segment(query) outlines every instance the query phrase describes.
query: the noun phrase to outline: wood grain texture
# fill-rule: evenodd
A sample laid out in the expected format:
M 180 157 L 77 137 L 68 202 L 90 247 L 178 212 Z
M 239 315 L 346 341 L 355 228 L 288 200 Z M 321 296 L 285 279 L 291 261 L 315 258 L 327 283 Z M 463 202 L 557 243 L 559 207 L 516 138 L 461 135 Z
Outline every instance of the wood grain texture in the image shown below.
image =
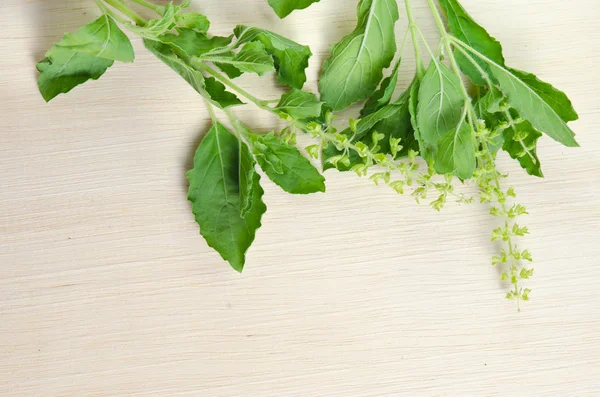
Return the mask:
M 495 250 L 488 238 L 493 222 L 485 206 L 450 206 L 441 214 L 354 176 L 328 172 L 328 194 L 293 197 L 266 183 L 267 214 L 242 276 L 233 271 L 200 238 L 186 199 L 185 170 L 208 122 L 208 113 L 193 90 L 134 41 L 138 57 L 133 65 L 117 64 L 102 77 L 46 105 L 37 91 L 34 64 L 54 41 L 98 14 L 91 0 L 3 0 L 0 5 L 0 59 L 0 396 L 276 396 L 280 397 L 471 396 L 600 396 L 600 139 L 600 89 L 599 78 L 600 6 L 597 0 L 547 0 L 463 1 L 466 8 L 504 44 L 506 59 L 512 66 L 534 72 L 569 93 L 582 119 L 572 124 L 582 148 L 566 149 L 545 137 L 538 148 L 546 179 L 528 178 L 507 155 L 498 159 L 531 214 L 526 220 L 532 234 L 524 243 L 536 256 L 532 299 L 520 314 L 503 296 L 504 290 L 488 260 Z M 325 0 L 281 22 L 262 0 L 192 1 L 212 19 L 215 34 L 225 34 L 237 23 L 262 25 L 310 45 L 313 49 L 308 89 L 314 89 L 320 63 L 330 45 L 354 28 L 354 0 Z M 256 128 L 269 130 L 279 122 L 249 106 L 239 110 L 240 117 Z M 280 91 L 256 77 L 242 78 L 243 87 L 273 99 Z M 434 44 L 436 33 L 424 1 L 414 1 L 416 15 Z M 407 85 L 413 62 L 408 50 L 400 84 Z M 405 33 L 405 17 L 398 23 L 398 34 Z

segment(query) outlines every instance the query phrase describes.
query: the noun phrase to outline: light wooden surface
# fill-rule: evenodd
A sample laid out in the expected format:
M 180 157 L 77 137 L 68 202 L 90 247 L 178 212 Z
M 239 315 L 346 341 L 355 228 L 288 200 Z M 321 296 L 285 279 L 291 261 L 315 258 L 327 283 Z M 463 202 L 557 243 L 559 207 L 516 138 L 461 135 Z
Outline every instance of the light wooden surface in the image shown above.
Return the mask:
M 294 198 L 265 183 L 268 211 L 242 276 L 234 272 L 200 238 L 186 199 L 185 171 L 209 118 L 200 99 L 181 79 L 146 52 L 136 39 L 137 60 L 134 65 L 116 64 L 105 76 L 45 105 L 37 91 L 35 65 L 52 42 L 97 15 L 92 0 L 3 0 L 0 5 L 0 128 L 0 396 L 286 396 L 353 397 L 386 396 L 600 396 L 600 83 L 600 6 L 597 0 L 464 0 L 465 7 L 502 42 L 510 65 L 532 71 L 568 92 L 582 119 L 572 124 L 582 148 L 566 149 L 545 137 L 539 148 L 546 179 L 529 178 L 506 155 L 498 159 L 531 214 L 526 220 L 533 234 L 523 242 L 536 258 L 532 300 L 517 314 L 514 304 L 503 299 L 504 287 L 488 260 L 495 250 L 488 237 L 493 224 L 485 206 L 450 206 L 441 214 L 351 175 L 328 172 L 328 193 Z M 311 45 L 314 53 L 307 88 L 314 89 L 319 65 L 329 46 L 353 28 L 355 0 L 326 0 L 281 22 L 262 0 L 207 0 L 192 2 L 212 19 L 215 34 L 224 34 L 238 23 L 262 25 Z M 240 116 L 255 127 L 266 130 L 278 126 L 276 119 L 248 107 L 240 110 Z M 242 78 L 241 85 L 271 98 L 279 92 L 270 79 Z M 415 11 L 432 42 L 436 35 L 423 0 L 415 0 Z M 408 50 L 401 84 L 407 85 L 413 62 Z M 407 28 L 404 17 L 398 24 L 399 35 Z

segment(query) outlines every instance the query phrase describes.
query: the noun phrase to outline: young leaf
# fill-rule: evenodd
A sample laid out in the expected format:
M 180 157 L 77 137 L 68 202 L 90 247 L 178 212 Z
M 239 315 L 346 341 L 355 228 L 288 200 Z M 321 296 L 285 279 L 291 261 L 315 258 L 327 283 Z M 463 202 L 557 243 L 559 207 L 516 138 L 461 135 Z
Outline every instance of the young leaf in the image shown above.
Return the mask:
M 487 146 L 491 154 L 496 154 L 500 148 L 502 148 L 504 142 L 504 138 L 503 134 L 504 128 L 500 128 L 505 120 L 501 111 L 500 105 L 505 99 L 501 92 L 494 87 L 492 87 L 484 96 L 477 99 L 474 105 L 476 113 L 477 119 L 485 121 L 485 127 L 494 134 L 490 136 Z
M 209 30 L 210 26 L 210 22 L 207 17 L 201 14 L 192 12 L 185 13 L 175 14 L 175 21 L 179 26 L 195 30 L 199 32 L 205 33 Z
M 484 111 L 490 113 L 497 113 L 502 112 L 502 104 L 506 99 L 500 90 L 493 85 L 477 103 L 478 106 L 481 106 Z
M 501 90 L 506 96 L 510 104 L 519 114 L 530 122 L 535 129 L 543 132 L 552 138 L 566 146 L 571 147 L 575 147 L 579 146 L 574 138 L 575 134 L 567 125 L 556 111 L 535 91 L 531 87 L 516 76 L 510 71 L 479 53 L 475 52 L 478 57 L 487 62 L 493 75 L 498 83 Z
M 145 26 L 138 26 L 129 24 L 128 29 L 145 38 L 150 39 L 154 39 L 162 35 L 172 29 L 172 28 L 176 23 L 176 16 L 181 7 L 173 5 L 171 2 L 161 8 L 162 17 L 150 20 Z
M 358 25 L 352 33 L 344 38 L 331 49 L 331 57 L 325 61 L 319 83 L 319 88 L 322 100 L 332 106 L 334 110 L 340 110 L 355 102 L 365 99 L 375 91 L 383 76 L 383 69 L 389 66 L 394 56 L 396 49 L 394 26 L 399 17 L 397 5 L 395 0 L 361 0 L 358 5 Z
M 228 64 L 242 72 L 255 73 L 262 76 L 264 73 L 274 71 L 274 62 L 272 56 L 267 53 L 264 45 L 260 42 L 250 42 L 245 45 L 238 54 L 221 54 L 213 56 L 208 55 L 200 58 L 203 60 L 217 63 L 221 65 Z
M 239 272 L 243 270 L 246 252 L 255 238 L 256 231 L 261 225 L 261 217 L 266 211 L 266 207 L 262 200 L 263 192 L 259 182 L 260 178 L 258 173 L 253 173 L 250 205 L 246 212 L 245 216 L 241 216 L 242 200 L 240 189 L 240 152 L 247 157 L 251 156 L 246 145 L 237 140 L 223 125 L 216 123 L 201 142 L 194 159 L 194 168 L 186 174 L 190 183 L 188 198 L 192 203 L 192 208 L 196 221 L 200 226 L 200 232 L 209 245 L 213 248 Z
M 53 52 L 59 49 L 68 50 L 106 59 L 124 62 L 134 62 L 134 52 L 130 41 L 110 16 L 105 14 L 96 20 L 84 26 L 74 33 L 66 33 L 60 42 L 56 43 L 54 47 L 45 55 L 52 59 Z
M 389 103 L 395 90 L 398 79 L 398 73 L 401 63 L 401 59 L 399 59 L 394 67 L 390 76 L 385 78 L 380 85 L 379 89 L 373 94 L 365 104 L 360 113 L 361 118 L 378 110 Z
M 472 129 L 466 119 L 466 110 L 462 116 L 456 127 L 441 138 L 438 143 L 438 149 L 434 156 L 434 166 L 437 173 L 442 174 L 453 174 L 464 180 L 471 178 L 477 166 L 475 151 L 475 142 Z
M 296 10 L 304 9 L 308 7 L 312 4 L 321 1 L 319 0 L 268 0 L 269 4 L 280 18 L 284 18 L 292 12 Z
M 301 120 L 320 117 L 322 110 L 323 102 L 319 101 L 317 97 L 312 93 L 294 89 L 291 90 L 291 91 L 282 95 L 281 99 L 275 108 L 279 112 L 285 113 L 296 119 Z
M 38 87 L 44 99 L 48 102 L 60 94 L 68 92 L 78 85 L 82 84 L 90 79 L 95 80 L 102 76 L 105 72 L 114 62 L 114 61 L 60 48 L 54 48 L 51 55 L 38 63 L 37 68 L 40 73 L 38 80 Z
M 267 30 L 240 25 L 235 28 L 234 32 L 238 40 L 238 45 L 244 44 L 249 42 L 258 41 L 264 45 L 268 54 L 273 55 L 275 67 L 278 73 L 278 81 L 293 88 L 301 89 L 306 80 L 305 70 L 308 66 L 308 61 L 312 54 L 308 46 L 304 46 Z
M 419 90 L 417 112 L 417 122 L 419 134 L 420 146 L 424 151 L 420 154 L 429 160 L 431 153 L 436 149 L 437 143 L 451 131 L 456 129 L 461 119 L 462 111 L 465 101 L 459 88 L 462 83 L 458 77 L 446 66 L 436 60 L 432 60 L 422 81 Z
M 509 67 L 509 71 L 527 85 L 545 102 L 553 109 L 564 122 L 574 121 L 579 118 L 577 113 L 573 107 L 571 102 L 565 93 L 555 88 L 550 84 L 540 80 L 533 74 L 515 69 Z
M 260 166 L 270 179 L 278 185 L 285 191 L 294 194 L 307 194 L 325 191 L 324 177 L 319 172 L 298 150 L 295 146 L 288 145 L 282 141 L 272 133 L 263 136 L 251 135 L 253 142 L 253 151 Z
M 508 152 L 511 157 L 519 162 L 522 168 L 526 170 L 528 174 L 539 177 L 543 177 L 540 160 L 537 155 L 536 149 L 537 141 L 542 135 L 539 131 L 535 130 L 529 121 L 524 121 L 504 131 L 504 142 L 502 147 L 504 151 Z
M 491 59 L 499 65 L 504 65 L 504 59 L 501 44 L 486 31 L 483 27 L 476 23 L 473 19 L 460 4 L 457 0 L 440 0 L 440 3 L 446 15 L 448 27 L 453 36 L 457 38 Z M 487 83 L 478 70 L 460 51 L 455 51 L 455 56 L 460 68 L 471 80 L 475 84 L 483 86 L 487 86 Z M 478 60 L 479 66 L 490 75 L 489 68 L 483 61 Z

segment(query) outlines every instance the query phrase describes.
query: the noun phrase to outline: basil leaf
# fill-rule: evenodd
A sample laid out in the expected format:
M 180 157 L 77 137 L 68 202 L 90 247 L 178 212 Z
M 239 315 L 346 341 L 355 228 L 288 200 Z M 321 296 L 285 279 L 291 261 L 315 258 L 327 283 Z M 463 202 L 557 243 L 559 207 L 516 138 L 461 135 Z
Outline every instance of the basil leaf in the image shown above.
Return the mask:
M 414 129 L 411 123 L 411 115 L 409 110 L 409 106 L 410 86 L 395 102 L 385 106 L 373 113 L 359 120 L 354 134 L 348 129 L 341 133 L 354 138 L 353 142 L 361 141 L 368 146 L 372 146 L 371 137 L 371 133 L 376 132 L 385 136 L 378 144 L 380 153 L 391 154 L 390 138 L 400 139 L 401 150 L 396 154 L 395 158 L 405 157 L 409 150 L 418 150 L 418 144 L 414 134 Z M 330 144 L 322 150 L 323 168 L 324 171 L 332 168 L 336 168 L 340 171 L 349 171 L 354 165 L 363 163 L 362 158 L 354 151 L 350 151 L 349 156 L 350 164 L 346 165 L 338 163 L 337 167 L 327 161 L 329 158 L 343 154 L 332 144 Z
M 361 117 L 363 117 L 376 111 L 382 107 L 390 103 L 393 94 L 397 85 L 399 68 L 401 64 L 401 59 L 399 59 L 395 65 L 390 76 L 385 78 L 382 82 L 379 88 L 369 99 L 364 106 L 360 113 Z
M 200 232 L 209 245 L 213 248 L 239 272 L 243 270 L 246 252 L 255 238 L 256 231 L 261 225 L 261 217 L 266 211 L 266 206 L 262 200 L 263 190 L 260 185 L 260 177 L 258 173 L 252 174 L 251 202 L 245 216 L 241 216 L 242 200 L 240 189 L 240 152 L 243 157 L 250 156 L 247 146 L 234 137 L 223 125 L 216 123 L 203 139 L 195 154 L 194 168 L 186 174 L 190 184 L 188 198 L 192 204 L 192 210 L 200 227 Z
M 302 120 L 320 117 L 322 110 L 323 102 L 319 101 L 315 94 L 295 89 L 292 89 L 290 92 L 283 94 L 279 102 L 275 108 L 276 111 L 284 113 L 298 120 Z
M 397 5 L 395 0 L 361 0 L 358 5 L 358 24 L 354 31 L 332 47 L 331 56 L 324 64 L 319 83 L 319 88 L 322 100 L 332 106 L 333 110 L 341 110 L 355 102 L 365 99 L 375 91 L 383 76 L 383 69 L 389 66 L 394 56 L 396 49 L 394 26 L 399 17 Z
M 225 73 L 230 79 L 234 79 L 241 76 L 244 73 L 241 71 L 233 65 L 232 64 L 224 63 L 213 62 L 215 66 Z
M 421 155 L 428 160 L 437 148 L 437 143 L 452 130 L 456 129 L 461 117 L 462 111 L 465 101 L 460 89 L 461 81 L 448 67 L 436 60 L 432 60 L 420 85 L 418 97 L 417 114 L 417 121 L 420 145 L 422 151 Z
M 245 143 L 240 142 L 239 146 L 239 180 L 240 202 L 240 214 L 243 219 L 251 210 L 253 204 L 254 180 L 256 172 L 255 168 L 256 162 Z
M 267 30 L 240 25 L 235 28 L 234 32 L 238 40 L 238 45 L 244 44 L 250 42 L 259 41 L 264 45 L 267 52 L 273 56 L 275 68 L 278 72 L 277 79 L 281 83 L 297 89 L 301 89 L 306 80 L 305 70 L 308 66 L 308 61 L 312 54 L 308 46 L 304 46 Z
M 253 143 L 253 151 L 260 166 L 270 179 L 288 193 L 297 194 L 307 194 L 319 192 L 325 192 L 324 178 L 315 167 L 311 164 L 309 160 L 302 155 L 295 146 L 287 144 L 273 134 L 273 132 L 263 136 L 251 135 Z
M 78 85 L 82 84 L 91 79 L 96 80 L 103 75 L 108 68 L 114 63 L 114 61 L 64 49 L 59 48 L 55 48 L 50 56 L 39 62 L 36 66 L 40 74 L 38 81 L 38 87 L 44 99 L 48 102 L 60 94 L 68 92 Z
M 243 103 L 236 95 L 226 90 L 226 86 L 212 77 L 205 77 L 205 89 L 213 103 L 224 109 L 230 106 L 242 105 Z
M 280 18 L 284 18 L 292 12 L 296 10 L 304 9 L 308 7 L 312 4 L 321 1 L 319 0 L 268 0 L 269 4 Z
M 180 11 L 181 7 L 170 3 L 160 8 L 161 17 L 151 20 L 144 26 L 139 26 L 128 23 L 128 29 L 145 38 L 150 39 L 154 39 L 164 34 L 173 28 L 176 24 L 176 14 Z
M 478 53 L 474 53 L 483 60 L 487 62 L 499 85 L 500 89 L 506 96 L 511 106 L 523 117 L 529 121 L 536 130 L 543 132 L 552 138 L 566 146 L 571 147 L 575 147 L 579 146 L 574 137 L 574 133 L 567 125 L 556 111 L 535 91 L 510 71 Z
M 555 88 L 550 84 L 540 80 L 533 74 L 515 69 L 511 68 L 508 68 L 512 74 L 526 84 L 545 102 L 549 105 L 564 122 L 574 121 L 578 119 L 579 117 L 570 100 L 565 93 Z
M 59 49 L 68 50 L 106 59 L 124 62 L 134 62 L 134 53 L 133 48 L 129 39 L 119 28 L 113 19 L 109 15 L 104 15 L 96 20 L 82 27 L 74 33 L 66 33 L 60 42 L 56 43 L 54 47 L 45 55 L 51 59 L 53 52 Z
M 134 53 L 130 41 L 110 16 L 104 15 L 96 20 L 82 27 L 74 33 L 68 33 L 46 53 L 46 58 L 39 62 L 36 66 L 40 74 L 38 81 L 38 86 L 43 98 L 48 102 L 61 93 L 67 93 L 75 87 L 91 79 L 96 80 L 103 75 L 116 59 L 123 62 L 134 62 Z
M 227 64 L 237 69 L 242 72 L 246 72 L 255 73 L 262 76 L 264 73 L 274 71 L 274 62 L 272 56 L 267 53 L 264 45 L 260 42 L 249 42 L 236 54 L 223 54 L 212 56 L 211 55 L 200 57 L 201 61 L 208 61 L 217 63 L 221 65 Z
M 473 19 L 460 4 L 457 0 L 440 0 L 440 4 L 446 15 L 448 27 L 453 36 L 457 38 L 500 65 L 504 65 L 504 59 L 501 44 L 486 31 L 483 27 L 476 23 Z M 453 53 L 460 68 L 471 80 L 475 84 L 483 86 L 488 84 L 476 67 L 458 50 Z M 490 71 L 489 67 L 482 61 L 478 59 L 477 63 L 488 75 Z
M 466 120 L 466 112 L 464 112 L 456 127 L 442 137 L 438 142 L 437 146 L 438 148 L 434 156 L 434 167 L 436 172 L 440 174 L 453 174 L 464 180 L 471 178 L 477 166 L 475 151 L 475 142 L 472 128 Z
M 400 139 L 400 144 L 403 148 L 396 153 L 395 159 L 407 156 L 409 150 L 418 151 L 418 143 L 415 137 L 413 127 L 411 123 L 411 117 L 409 109 L 409 90 L 407 90 L 396 104 L 400 106 L 399 110 L 389 117 L 382 119 L 370 129 L 384 135 L 384 137 L 379 143 L 381 153 L 388 154 L 392 154 L 390 144 L 390 138 Z M 365 144 L 369 144 L 370 136 L 366 135 L 361 139 Z
M 210 22 L 207 17 L 201 14 L 192 12 L 185 13 L 175 14 L 175 19 L 176 23 L 180 26 L 198 31 L 204 33 L 208 31 L 210 27 Z
M 502 148 L 504 151 L 508 152 L 511 157 L 519 162 L 522 167 L 529 174 L 534 176 L 543 177 L 540 160 L 538 159 L 536 148 L 538 139 L 543 135 L 539 131 L 535 130 L 529 121 L 524 121 L 511 128 L 505 130 L 503 134 L 504 138 L 504 142 Z
M 475 101 L 474 106 L 477 118 L 485 121 L 486 128 L 496 135 L 488 144 L 488 150 L 495 155 L 502 146 L 504 142 L 503 131 L 499 129 L 500 125 L 504 122 L 504 118 L 501 115 L 502 111 L 500 107 L 502 103 L 505 99 L 501 92 L 495 87 L 491 87 L 482 97 L 480 97 Z
M 233 36 L 226 37 L 216 36 L 209 38 L 202 32 L 198 32 L 188 28 L 177 28 L 178 35 L 170 33 L 159 36 L 158 39 L 162 42 L 174 47 L 179 54 L 190 58 L 196 56 L 200 56 L 214 49 L 225 47 L 231 43 Z
M 417 116 L 418 101 L 420 86 L 420 81 L 418 77 L 415 77 L 409 89 L 409 94 L 408 105 L 410 115 L 410 119 L 414 132 L 415 139 L 417 140 L 420 152 L 423 153 L 424 146 L 421 142 L 420 132 L 418 127 Z

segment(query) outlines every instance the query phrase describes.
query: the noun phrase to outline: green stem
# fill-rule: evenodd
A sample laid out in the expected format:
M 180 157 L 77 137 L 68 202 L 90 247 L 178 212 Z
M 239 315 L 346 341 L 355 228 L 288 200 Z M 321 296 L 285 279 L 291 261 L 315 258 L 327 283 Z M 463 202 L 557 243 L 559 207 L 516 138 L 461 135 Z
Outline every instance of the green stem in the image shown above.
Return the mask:
M 261 100 L 257 98 L 231 81 L 231 80 L 222 76 L 219 72 L 197 59 L 193 58 L 191 60 L 193 66 L 198 69 L 203 71 L 209 74 L 222 83 L 227 86 L 236 91 L 250 101 L 260 108 L 271 112 L 276 113 L 274 109 L 268 106 L 268 101 Z
M 218 121 L 216 115 L 214 108 L 212 104 L 208 99 L 204 99 L 208 109 L 213 125 L 216 125 Z
M 417 75 L 420 81 L 425 74 L 425 69 L 421 55 L 420 50 L 418 39 L 418 26 L 415 21 L 412 12 L 412 8 L 409 0 L 405 0 L 405 5 L 408 21 L 409 19 L 409 27 L 413 44 L 414 51 L 415 55 Z
M 487 75 L 479 65 L 460 47 L 463 43 L 457 40 L 452 36 L 447 33 L 440 13 L 433 0 L 427 0 L 429 7 L 431 10 L 440 33 L 445 48 L 453 70 L 456 75 L 462 80 L 461 74 L 453 52 L 450 43 L 460 44 L 454 47 L 459 49 L 479 71 L 484 77 L 489 85 L 493 87 L 493 84 Z M 478 141 L 482 148 L 484 153 L 487 153 L 486 158 L 483 160 L 487 163 L 494 164 L 495 162 L 488 145 L 484 138 Z M 517 264 L 514 256 L 515 246 L 512 241 L 510 234 L 508 234 L 506 243 L 507 243 L 511 260 L 511 268 L 517 269 Z M 470 97 L 463 84 L 461 84 L 461 90 L 466 101 L 469 105 L 471 118 L 473 124 L 475 119 L 475 112 Z M 501 192 L 501 185 L 496 171 L 494 166 L 493 177 L 493 182 L 497 190 Z M 514 282 L 514 286 L 515 296 L 517 300 L 518 309 L 520 310 L 520 298 L 518 282 Z M 498 200 L 502 211 L 507 217 L 508 212 L 508 208 L 503 200 Z M 509 221 L 505 218 L 505 227 L 508 232 L 509 226 Z
M 452 37 L 447 32 L 440 13 L 434 1 L 435 0 L 427 0 L 428 4 L 440 33 L 441 39 L 447 56 L 450 62 L 454 74 L 462 81 L 462 76 L 450 44 Z M 475 127 L 475 121 L 476 119 L 474 110 L 471 101 L 471 99 L 465 87 L 461 82 L 460 86 L 461 92 L 465 100 L 465 104 L 469 109 L 468 117 L 472 126 Z
M 159 9 L 159 6 L 157 6 L 145 0 L 130 0 L 133 2 L 141 5 L 154 11 L 158 13 Z
M 141 26 L 145 26 L 147 23 L 147 21 L 133 10 L 129 7 L 123 2 L 119 0 L 102 0 L 107 4 L 111 6 L 133 21 L 134 21 L 136 25 Z

